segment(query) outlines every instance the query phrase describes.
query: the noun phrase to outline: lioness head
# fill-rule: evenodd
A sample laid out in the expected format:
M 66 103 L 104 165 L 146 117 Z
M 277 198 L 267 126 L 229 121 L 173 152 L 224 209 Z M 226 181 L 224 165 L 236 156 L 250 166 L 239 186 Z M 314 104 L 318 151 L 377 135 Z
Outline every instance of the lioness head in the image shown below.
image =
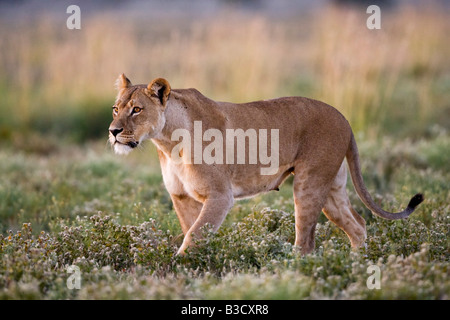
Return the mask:
M 122 73 L 116 83 L 118 91 L 118 95 L 115 103 L 113 107 L 113 120 L 109 128 L 109 140 L 116 153 L 121 154 L 128 154 L 131 150 L 139 145 L 143 140 L 155 137 L 163 128 L 165 124 L 165 120 L 164 111 L 171 89 L 167 80 L 160 78 L 155 79 L 147 85 L 132 85 L 129 79 Z

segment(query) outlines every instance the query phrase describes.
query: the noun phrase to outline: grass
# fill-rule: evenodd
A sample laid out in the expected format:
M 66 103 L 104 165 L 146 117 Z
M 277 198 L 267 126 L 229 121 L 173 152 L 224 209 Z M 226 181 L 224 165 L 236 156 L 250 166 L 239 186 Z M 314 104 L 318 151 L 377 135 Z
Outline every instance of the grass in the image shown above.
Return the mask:
M 0 237 L 0 296 L 4 299 L 121 299 L 308 299 L 313 298 L 352 299 L 448 299 L 450 284 L 448 280 L 449 213 L 448 164 L 435 160 L 435 153 L 444 154 L 450 140 L 448 133 L 441 132 L 428 140 L 361 143 L 361 150 L 365 178 L 376 199 L 388 210 L 396 210 L 405 206 L 411 195 L 421 190 L 427 198 L 416 213 L 406 220 L 392 222 L 373 217 L 358 199 L 349 181 L 349 192 L 352 202 L 368 223 L 367 249 L 359 252 L 352 251 L 346 235 L 322 215 L 316 230 L 316 251 L 302 258 L 293 250 L 294 230 L 293 204 L 289 180 L 279 191 L 240 202 L 233 208 L 218 233 L 214 234 L 205 229 L 206 237 L 183 258 L 174 255 L 182 240 L 180 227 L 167 194 L 163 188 L 154 147 L 126 158 L 115 158 L 100 142 L 85 147 L 62 147 L 59 153 L 44 160 L 7 150 L 0 154 L 2 185 L 0 192 L 3 233 Z M 73 264 L 81 268 L 82 290 L 69 290 L 66 285 L 67 276 L 66 267 Z M 367 266 L 377 264 L 381 270 L 381 290 L 367 290 Z
M 229 12 L 197 20 L 169 19 L 157 22 L 121 14 L 126 24 L 117 24 L 117 17 L 113 12 L 83 17 L 81 31 L 71 31 L 57 26 L 66 24 L 59 16 L 37 16 L 31 21 L 7 18 L 0 20 L 0 43 L 4 49 L 0 55 L 0 212 L 0 299 L 449 299 L 450 136 L 449 131 L 450 72 L 448 35 L 450 27 L 447 10 L 435 7 L 418 9 L 405 6 L 383 13 L 382 30 L 370 31 L 365 28 L 366 12 L 335 7 L 324 8 L 312 15 L 302 15 L 284 19 L 257 14 Z M 361 155 L 364 179 L 375 200 L 387 210 L 396 211 L 406 206 L 413 193 L 424 192 L 426 200 L 409 219 L 392 222 L 373 217 L 360 201 L 349 181 L 348 190 L 353 207 L 367 220 L 367 249 L 352 251 L 346 235 L 321 214 L 316 231 L 316 251 L 302 258 L 293 250 L 294 232 L 292 181 L 288 180 L 280 190 L 236 203 L 216 235 L 204 229 L 206 237 L 183 258 L 174 255 L 182 240 L 180 225 L 163 184 L 155 148 L 149 143 L 126 158 L 114 156 L 105 141 L 115 94 L 113 83 L 120 72 L 124 72 L 136 83 L 147 83 L 153 78 L 163 76 L 176 88 L 195 87 L 213 99 L 240 102 L 289 95 L 300 95 L 320 99 L 336 107 L 346 115 L 355 131 Z M 67 267 L 74 264 L 80 268 L 82 281 L 80 291 L 67 288 Z M 374 264 L 381 269 L 381 290 L 369 290 L 366 284 L 368 267 Z

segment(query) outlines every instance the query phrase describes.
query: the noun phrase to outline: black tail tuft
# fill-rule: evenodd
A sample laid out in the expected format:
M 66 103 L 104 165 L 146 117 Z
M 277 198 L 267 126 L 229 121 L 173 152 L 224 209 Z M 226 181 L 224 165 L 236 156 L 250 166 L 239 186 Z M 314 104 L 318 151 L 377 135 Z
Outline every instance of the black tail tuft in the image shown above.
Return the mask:
M 414 210 L 422 201 L 423 203 L 424 197 L 423 195 L 419 193 L 414 196 L 413 196 L 408 205 L 408 209 Z

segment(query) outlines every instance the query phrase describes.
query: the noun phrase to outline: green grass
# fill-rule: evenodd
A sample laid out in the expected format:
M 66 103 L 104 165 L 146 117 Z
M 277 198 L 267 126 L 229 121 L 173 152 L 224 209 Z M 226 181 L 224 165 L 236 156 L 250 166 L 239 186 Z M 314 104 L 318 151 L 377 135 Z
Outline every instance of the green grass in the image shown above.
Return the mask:
M 360 142 L 365 180 L 374 197 L 388 210 L 397 210 L 406 205 L 411 195 L 419 191 L 425 194 L 426 200 L 409 219 L 393 222 L 373 217 L 357 198 L 350 181 L 348 188 L 353 205 L 366 218 L 368 235 L 367 248 L 357 252 L 352 251 L 344 233 L 322 215 L 316 230 L 316 251 L 303 257 L 293 250 L 294 232 L 293 204 L 290 180 L 279 191 L 236 203 L 219 232 L 214 234 L 205 229 L 205 239 L 198 241 L 185 257 L 176 257 L 175 253 L 182 241 L 180 226 L 163 185 L 154 148 L 149 145 L 126 158 L 116 156 L 101 142 L 82 147 L 64 146 L 47 157 L 5 149 L 0 154 L 0 172 L 2 179 L 0 190 L 0 217 L 2 232 L 0 236 L 0 299 L 315 299 L 448 299 L 450 291 L 449 270 L 449 169 L 446 160 L 450 136 L 442 128 L 427 140 L 403 141 L 392 139 L 379 142 Z M 82 282 L 80 290 L 66 288 L 67 266 L 73 264 L 81 268 Z M 368 290 L 367 285 L 367 266 L 377 264 L 381 271 L 381 290 Z

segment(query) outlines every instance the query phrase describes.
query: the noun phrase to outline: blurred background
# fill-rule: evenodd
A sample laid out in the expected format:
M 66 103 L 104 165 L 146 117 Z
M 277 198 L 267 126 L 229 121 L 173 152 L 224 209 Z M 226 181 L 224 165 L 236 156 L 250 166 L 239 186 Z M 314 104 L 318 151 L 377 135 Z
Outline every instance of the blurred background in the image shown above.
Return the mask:
M 46 154 L 53 151 L 61 141 L 79 144 L 89 140 L 106 139 L 115 95 L 114 82 L 122 71 L 135 83 L 147 83 L 157 77 L 166 77 L 174 88 L 194 87 L 212 99 L 239 102 L 295 95 L 305 96 L 322 100 L 338 108 L 350 121 L 355 131 L 371 139 L 388 135 L 416 137 L 425 135 L 433 127 L 449 128 L 450 122 L 450 1 L 404 1 L 396 0 L 374 1 L 203 0 L 183 1 L 176 0 L 128 1 L 23 1 L 0 1 L 0 145 Z M 378 4 L 381 9 L 381 30 L 369 30 L 366 26 L 368 4 Z M 81 30 L 70 30 L 66 27 L 67 7 L 76 3 L 81 9 Z

